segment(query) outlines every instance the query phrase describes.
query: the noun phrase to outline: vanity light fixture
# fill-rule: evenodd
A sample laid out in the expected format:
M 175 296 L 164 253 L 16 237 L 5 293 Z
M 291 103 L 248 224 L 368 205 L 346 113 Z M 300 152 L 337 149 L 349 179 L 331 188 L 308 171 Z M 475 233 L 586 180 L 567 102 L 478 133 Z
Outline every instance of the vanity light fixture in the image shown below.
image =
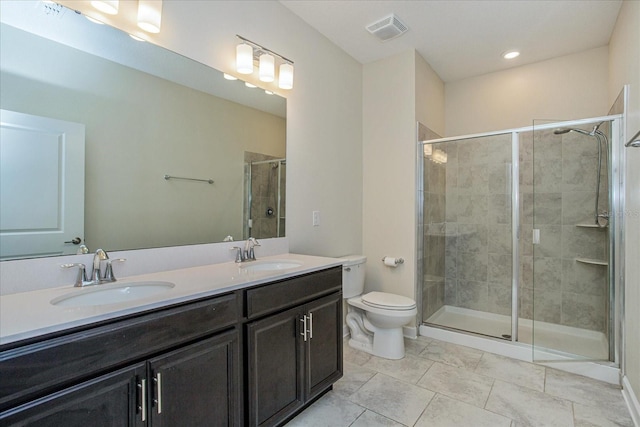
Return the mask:
M 519 56 L 520 54 L 520 52 L 515 50 L 511 50 L 511 51 L 504 52 L 502 55 L 503 58 L 508 60 L 513 59 Z
M 160 32 L 162 13 L 162 0 L 138 0 L 138 15 L 137 19 L 138 21 L 137 26 L 147 32 L 156 34 Z
M 95 0 L 91 1 L 91 5 L 98 10 L 104 13 L 111 15 L 117 15 L 119 8 L 119 0 L 103 0 L 99 1 Z
M 279 54 L 241 36 L 235 35 L 240 41 L 236 48 L 236 69 L 238 73 L 245 74 L 253 74 L 255 61 L 259 64 L 259 80 L 266 82 L 273 82 L 276 78 L 275 74 L 276 62 L 280 62 L 279 68 L 278 87 L 282 89 L 293 89 L 293 62 Z

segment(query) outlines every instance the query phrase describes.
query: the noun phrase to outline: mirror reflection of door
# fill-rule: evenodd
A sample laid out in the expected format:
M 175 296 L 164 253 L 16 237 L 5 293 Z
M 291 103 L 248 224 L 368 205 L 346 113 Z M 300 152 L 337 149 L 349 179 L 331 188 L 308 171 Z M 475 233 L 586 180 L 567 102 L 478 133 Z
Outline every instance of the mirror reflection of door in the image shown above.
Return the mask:
M 69 254 L 76 253 L 84 238 L 84 181 L 85 125 L 5 110 L 0 110 L 0 259 Z

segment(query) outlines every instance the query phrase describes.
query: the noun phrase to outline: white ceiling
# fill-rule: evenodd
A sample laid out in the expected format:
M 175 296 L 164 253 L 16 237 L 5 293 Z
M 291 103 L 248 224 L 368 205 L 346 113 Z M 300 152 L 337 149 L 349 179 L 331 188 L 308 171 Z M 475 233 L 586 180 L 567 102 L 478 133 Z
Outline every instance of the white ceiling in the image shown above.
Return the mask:
M 358 61 L 365 64 L 414 48 L 432 67 L 445 82 L 449 82 L 608 45 L 622 2 L 621 0 L 419 0 L 407 1 L 325 0 L 281 0 L 280 2 Z M 410 29 L 404 35 L 383 43 L 368 32 L 364 27 L 393 13 Z M 501 53 L 516 48 L 522 52 L 516 60 L 507 61 L 501 57 Z

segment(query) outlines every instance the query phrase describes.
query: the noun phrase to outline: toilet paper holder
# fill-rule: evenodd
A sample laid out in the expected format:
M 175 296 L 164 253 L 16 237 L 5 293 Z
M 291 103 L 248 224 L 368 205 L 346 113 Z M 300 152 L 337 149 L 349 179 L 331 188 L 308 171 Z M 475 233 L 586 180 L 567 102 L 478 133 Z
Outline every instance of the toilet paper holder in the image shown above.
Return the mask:
M 391 258 L 394 260 L 394 264 L 397 265 L 405 263 L 403 258 Z M 386 256 L 382 258 L 382 262 L 385 263 L 385 261 L 388 257 Z

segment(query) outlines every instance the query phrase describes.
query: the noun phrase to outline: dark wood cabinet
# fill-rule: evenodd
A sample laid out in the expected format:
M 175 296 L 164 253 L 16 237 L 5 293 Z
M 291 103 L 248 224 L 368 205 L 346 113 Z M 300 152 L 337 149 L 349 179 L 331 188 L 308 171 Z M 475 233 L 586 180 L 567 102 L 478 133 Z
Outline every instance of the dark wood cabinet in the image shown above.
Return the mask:
M 279 305 L 260 302 L 272 310 L 285 309 L 259 318 L 246 324 L 247 358 L 247 425 L 252 426 L 274 426 L 281 425 L 333 385 L 342 375 L 342 294 L 341 269 L 324 271 L 322 275 L 308 278 L 318 280 L 311 296 L 306 297 L 308 302 L 290 307 L 281 293 L 291 295 L 291 288 L 296 281 L 282 282 L 279 287 L 272 288 L 269 294 L 258 289 L 250 292 L 247 296 L 250 303 L 254 294 L 275 301 L 284 301 Z M 325 296 L 317 297 L 316 291 L 321 295 L 323 286 Z
M 141 416 L 142 402 L 144 394 L 138 386 L 146 374 L 146 364 L 139 364 L 134 366 L 101 376 L 17 407 L 0 414 L 0 426 L 67 427 L 85 427 L 89 425 L 93 427 L 142 427 L 146 425 Z

